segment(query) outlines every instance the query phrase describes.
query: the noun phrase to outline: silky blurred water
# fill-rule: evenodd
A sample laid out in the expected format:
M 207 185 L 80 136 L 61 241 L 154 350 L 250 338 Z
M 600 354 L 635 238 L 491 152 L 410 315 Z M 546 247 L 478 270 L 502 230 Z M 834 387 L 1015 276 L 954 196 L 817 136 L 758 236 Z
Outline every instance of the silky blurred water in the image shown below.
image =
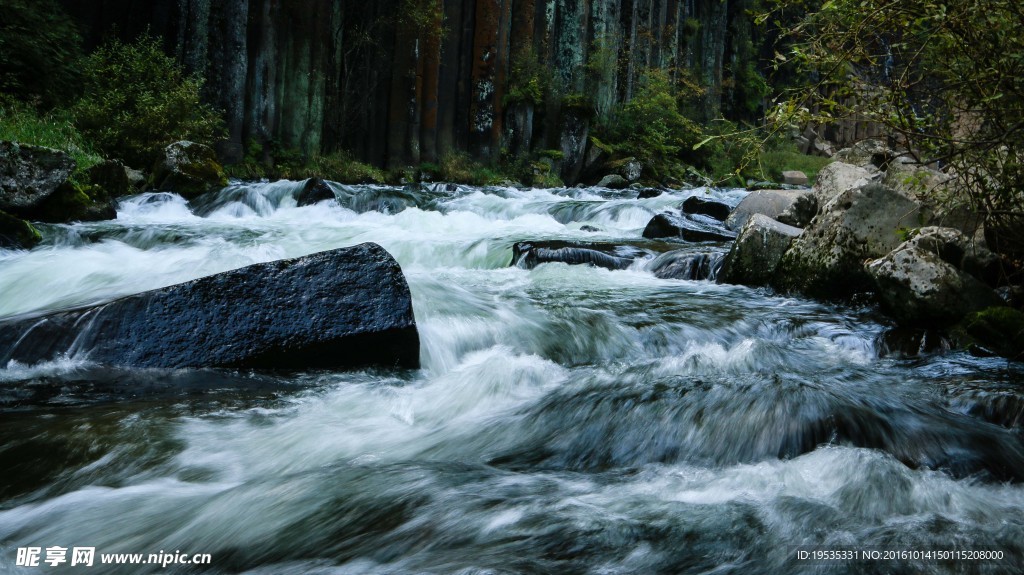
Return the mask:
M 904 359 L 882 356 L 878 341 L 887 323 L 871 306 L 829 305 L 740 286 L 655 278 L 642 260 L 621 272 L 551 262 L 530 270 L 509 266 L 515 241 L 536 240 L 636 243 L 651 216 L 702 193 L 735 205 L 743 191 L 680 190 L 637 201 L 634 191 L 445 187 L 418 189 L 333 185 L 340 201 L 297 208 L 294 196 L 302 182 L 238 184 L 190 204 L 172 193 L 146 194 L 123 201 L 116 221 L 44 227 L 45 243 L 30 252 L 0 251 L 0 318 L 93 303 L 252 264 L 372 241 L 393 253 L 408 277 L 421 339 L 422 370 L 291 373 L 110 368 L 77 356 L 37 365 L 7 364 L 0 376 L 0 573 L 89 572 L 89 567 L 15 567 L 17 547 L 95 546 L 98 553 L 210 552 L 211 567 L 96 566 L 92 572 L 351 573 L 1019 573 L 1024 560 L 1024 456 L 1019 417 L 1022 378 L 1005 362 L 960 354 Z M 1002 562 L 813 563 L 793 561 L 801 545 L 898 549 L 1000 549 Z M 706 244 L 679 248 L 722 252 L 728 245 Z

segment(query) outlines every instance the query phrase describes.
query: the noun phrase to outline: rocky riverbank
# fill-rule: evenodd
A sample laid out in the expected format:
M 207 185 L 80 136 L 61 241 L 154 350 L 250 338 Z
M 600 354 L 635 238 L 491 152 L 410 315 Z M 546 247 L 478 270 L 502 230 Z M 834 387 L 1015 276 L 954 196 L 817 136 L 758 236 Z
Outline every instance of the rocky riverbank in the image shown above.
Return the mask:
M 877 142 L 869 141 L 837 154 L 838 160 L 821 171 L 812 192 L 794 195 L 788 208 L 779 196 L 785 192 L 765 192 L 775 199 L 773 203 L 752 193 L 733 212 L 734 221 L 745 221 L 725 262 L 720 281 L 750 285 L 767 285 L 786 293 L 798 293 L 829 300 L 839 300 L 866 293 L 874 295 L 883 309 L 901 327 L 915 328 L 918 335 L 934 329 L 979 353 L 994 353 L 1017 359 L 1024 352 L 1024 348 L 1006 342 L 1019 342 L 1024 329 L 1024 316 L 1017 308 L 1016 263 L 989 250 L 980 218 L 965 209 L 940 205 L 930 200 L 945 182 L 944 174 L 909 162 Z M 809 218 L 793 218 L 794 211 L 813 216 Z

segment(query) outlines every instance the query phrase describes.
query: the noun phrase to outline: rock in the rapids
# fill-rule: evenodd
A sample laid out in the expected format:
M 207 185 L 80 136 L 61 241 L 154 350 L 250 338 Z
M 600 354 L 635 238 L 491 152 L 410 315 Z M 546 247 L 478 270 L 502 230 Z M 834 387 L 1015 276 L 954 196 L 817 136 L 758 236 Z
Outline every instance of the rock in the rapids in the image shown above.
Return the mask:
M 327 200 L 337 200 L 334 190 L 321 178 L 311 178 L 305 182 L 302 188 L 297 192 L 296 197 L 297 205 L 301 207 L 315 204 Z
M 719 221 L 725 221 L 729 216 L 732 208 L 724 203 L 696 196 L 692 196 L 683 202 L 681 209 L 684 214 L 696 214 L 705 215 Z
M 190 199 L 211 191 L 225 187 L 228 183 L 225 172 L 217 160 L 215 151 L 208 146 L 188 141 L 178 141 L 166 147 L 164 157 L 154 166 L 153 183 L 157 189 L 175 192 L 184 197 Z
M 747 195 L 729 215 L 726 221 L 726 227 L 731 230 L 740 230 L 754 214 L 761 214 L 771 218 L 796 227 L 806 227 L 817 211 L 817 203 L 814 193 L 809 190 L 758 190 Z
M 134 194 L 139 191 L 129 174 L 131 170 L 118 160 L 106 160 L 89 168 L 87 172 L 90 182 L 102 188 L 110 197 L 115 198 Z
M 967 242 L 960 232 L 947 228 L 924 228 L 920 235 L 902 244 L 889 254 L 868 264 L 866 269 L 875 282 L 878 295 L 884 309 L 901 324 L 940 327 L 953 324 L 970 313 L 1001 304 L 1001 300 L 993 289 L 952 262 L 963 259 L 963 247 Z M 960 252 L 948 258 L 950 251 Z
M 642 188 L 638 193 L 637 199 L 648 199 L 657 197 L 665 193 L 665 190 L 660 189 L 656 188 Z
M 857 166 L 841 162 L 834 162 L 824 167 L 818 174 L 813 190 L 816 198 L 818 207 L 822 208 L 840 194 L 848 190 L 865 186 L 880 175 L 877 169 Z
M 804 172 L 795 170 L 791 171 L 783 171 L 782 173 L 783 183 L 788 185 L 801 186 L 807 186 L 809 182 L 809 178 Z
M 802 234 L 801 229 L 781 223 L 761 214 L 754 214 L 740 232 L 724 262 L 717 278 L 719 282 L 753 286 L 763 286 L 769 284 L 786 251 L 794 240 Z
M 654 252 L 627 245 L 554 241 L 544 241 L 540 242 L 517 242 L 513 247 L 513 257 L 510 265 L 530 269 L 544 263 L 564 263 L 570 265 L 590 265 L 607 269 L 616 270 L 628 268 L 637 258 L 649 256 Z
M 629 185 L 629 181 L 617 174 L 610 174 L 605 176 L 598 182 L 597 187 L 602 187 L 612 189 L 626 189 Z
M 26 214 L 30 219 L 49 223 L 68 223 L 78 221 L 99 221 L 116 219 L 117 215 L 114 201 L 109 197 L 104 189 L 95 185 L 80 186 L 69 181 L 60 185 L 57 190 L 32 211 Z
M 76 167 L 75 161 L 65 153 L 58 150 L 6 141 L 0 141 L 0 210 L 17 215 L 27 214 L 35 210 L 65 182 Z
M 647 225 L 643 233 L 643 237 L 652 239 L 663 238 L 678 238 L 689 242 L 722 241 L 731 241 L 736 237 L 734 233 L 722 228 L 716 227 L 689 217 L 683 217 L 668 213 L 663 213 L 655 216 Z
M 979 355 L 997 355 L 1017 361 L 1024 361 L 1024 311 L 1002 306 L 988 308 L 971 314 L 956 328 L 959 334 L 972 351 L 982 352 Z
M 159 368 L 224 367 L 287 369 L 342 368 L 377 365 L 413 368 L 419 365 L 419 343 L 408 286 L 397 262 L 380 246 L 368 243 L 297 258 L 254 265 L 165 288 L 137 294 L 92 307 L 0 322 L 0 364 L 13 359 L 23 363 L 35 363 L 68 354 L 103 364 Z
M 723 252 L 704 252 L 696 253 L 686 250 L 673 250 L 662 254 L 645 264 L 645 268 L 655 276 L 661 279 L 700 280 L 716 280 L 724 256 Z
M 28 222 L 12 216 L 0 211 L 0 249 L 29 249 L 39 243 L 41 237 L 37 230 Z
M 901 231 L 920 226 L 921 205 L 915 200 L 888 187 L 873 183 L 844 191 L 827 204 L 785 254 L 779 266 L 773 284 L 784 291 L 794 291 L 829 299 L 843 298 L 862 291 L 869 291 L 874 288 L 874 282 L 864 269 L 864 261 L 885 256 L 901 243 Z

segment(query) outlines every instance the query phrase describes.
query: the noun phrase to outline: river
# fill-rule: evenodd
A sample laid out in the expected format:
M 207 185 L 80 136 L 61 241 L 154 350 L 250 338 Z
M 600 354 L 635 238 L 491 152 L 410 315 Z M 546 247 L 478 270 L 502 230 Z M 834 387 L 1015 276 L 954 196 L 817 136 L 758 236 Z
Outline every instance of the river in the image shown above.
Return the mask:
M 0 365 L 0 573 L 200 572 L 265 574 L 760 573 L 1024 573 L 1024 450 L 1019 421 L 998 421 L 991 406 L 1021 406 L 1021 373 L 1004 361 L 953 353 L 907 358 L 881 353 L 886 321 L 870 303 L 828 304 L 715 282 L 657 279 L 641 262 L 619 271 L 549 262 L 530 270 L 510 265 L 513 242 L 524 240 L 636 241 L 651 216 L 705 190 L 677 191 L 638 201 L 634 191 L 434 187 L 430 193 L 368 186 L 334 186 L 342 202 L 297 207 L 293 195 L 301 183 L 236 184 L 191 206 L 175 194 L 147 194 L 122 201 L 116 221 L 44 227 L 45 244 L 29 252 L 0 251 L 0 317 L 93 303 L 252 264 L 373 241 L 397 258 L 409 280 L 421 341 L 422 369 L 274 373 L 221 370 L 138 370 L 98 366 L 79 356 L 37 365 Z M 18 567 L 17 548 L 95 547 L 98 553 L 209 553 L 210 566 Z M 796 551 L 811 546 L 823 549 L 1000 550 L 1002 561 L 798 561 Z M 716 189 L 711 195 L 734 205 L 744 192 Z

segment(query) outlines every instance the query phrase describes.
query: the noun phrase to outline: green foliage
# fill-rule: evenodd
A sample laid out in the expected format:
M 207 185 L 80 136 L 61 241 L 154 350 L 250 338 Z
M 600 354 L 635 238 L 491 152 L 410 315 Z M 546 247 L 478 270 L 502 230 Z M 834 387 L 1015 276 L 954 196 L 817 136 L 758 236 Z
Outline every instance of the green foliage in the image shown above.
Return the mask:
M 305 177 L 317 177 L 343 183 L 379 184 L 385 182 L 386 178 L 384 172 L 380 169 L 355 160 L 347 153 L 341 152 L 333 154 L 313 156 L 309 162 Z
M 445 34 L 443 4 L 440 0 L 403 0 L 396 13 L 399 24 L 408 27 L 421 36 L 432 36 L 440 40 Z
M 217 111 L 200 102 L 201 78 L 194 76 L 187 76 L 174 60 L 164 54 L 155 38 L 143 37 L 130 45 L 116 40 L 99 48 L 84 61 L 85 91 L 83 97 L 73 108 L 77 126 L 84 136 L 106 155 L 123 159 L 129 165 L 147 168 L 159 158 L 161 150 L 174 141 L 189 140 L 210 145 L 224 134 L 223 121 Z
M 541 104 L 546 96 L 550 86 L 550 71 L 543 66 L 536 54 L 532 49 L 522 50 L 515 54 L 512 59 L 506 93 L 503 98 L 503 104 L 508 105 L 522 102 L 537 105 Z
M 78 64 L 81 57 L 81 41 L 78 31 L 70 18 L 56 0 L 4 0 L 0 21 L 0 92 L 9 94 L 22 101 L 38 104 L 46 110 L 69 100 L 69 96 L 79 93 L 79 79 Z
M 467 155 L 463 153 L 450 152 L 441 157 L 439 180 L 482 186 L 499 184 L 509 178 L 492 167 L 473 160 Z
M 0 98 L 0 140 L 6 140 L 58 149 L 66 152 L 76 161 L 77 170 L 73 178 L 82 180 L 84 171 L 101 161 L 101 157 L 92 149 L 90 145 L 75 128 L 70 114 L 65 110 L 58 110 L 42 113 L 27 105 L 8 99 Z
M 752 166 L 747 171 L 751 176 L 760 179 L 765 179 L 777 182 L 782 180 L 782 172 L 792 170 L 804 172 L 808 177 L 809 182 L 813 184 L 816 179 L 818 172 L 831 162 L 831 159 L 817 156 L 811 156 L 798 151 L 794 142 L 778 140 L 770 143 L 761 150 L 759 154 L 756 169 Z
M 658 180 L 682 179 L 685 173 L 685 164 L 698 165 L 706 168 L 708 157 L 707 151 L 695 150 L 695 146 L 705 137 L 702 128 L 682 113 L 686 100 L 692 97 L 696 88 L 692 85 L 673 81 L 665 70 L 651 69 L 643 73 L 635 96 L 620 109 L 613 124 L 606 128 L 610 141 L 618 142 L 613 146 L 618 152 L 638 158 L 645 164 L 645 174 Z
M 938 163 L 956 177 L 954 188 L 980 212 L 991 218 L 1010 212 L 1020 215 L 1024 204 L 1024 90 L 1024 44 L 1020 4 L 1014 0 L 901 0 L 834 0 L 808 7 L 808 1 L 776 0 L 774 11 L 761 17 L 766 20 L 781 12 L 804 12 L 804 16 L 785 39 L 788 47 L 776 53 L 777 66 L 795 66 L 817 82 L 786 93 L 772 117 L 778 126 L 826 125 L 843 121 L 875 122 L 923 164 Z

